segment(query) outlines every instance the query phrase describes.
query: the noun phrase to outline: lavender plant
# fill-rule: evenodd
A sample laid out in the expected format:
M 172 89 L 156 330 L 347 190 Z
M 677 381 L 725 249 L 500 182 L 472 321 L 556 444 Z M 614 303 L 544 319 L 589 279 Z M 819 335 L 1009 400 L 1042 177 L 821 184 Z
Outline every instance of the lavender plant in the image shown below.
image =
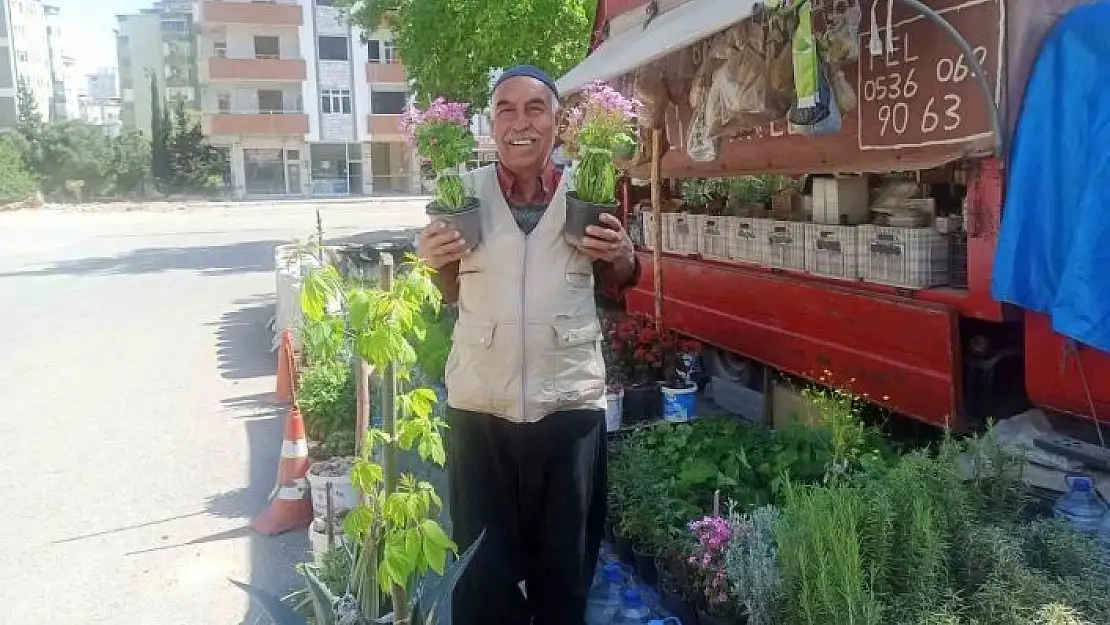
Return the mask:
M 615 204 L 618 169 L 615 163 L 615 158 L 626 156 L 636 149 L 636 119 L 641 105 L 635 100 L 628 98 L 601 82 L 593 82 L 584 89 L 580 103 L 567 113 L 567 128 L 563 135 L 570 139 L 568 143 L 576 154 L 579 161 L 574 171 L 574 187 L 578 198 L 584 201 L 597 204 Z
M 780 573 L 778 567 L 778 555 L 775 543 L 775 529 L 781 516 L 773 506 L 764 506 L 745 514 L 738 514 L 734 509 L 730 511 L 729 520 L 732 537 L 724 549 L 724 571 L 731 593 L 745 608 L 748 625 L 770 625 L 780 596 Z
M 469 104 L 448 101 L 438 97 L 432 104 L 422 111 L 414 106 L 408 107 L 401 116 L 401 129 L 410 148 L 415 147 L 421 156 L 428 158 L 437 174 L 435 198 L 444 213 L 459 212 L 465 208 L 467 198 L 459 167 L 469 160 L 477 143 L 471 130 L 468 112 Z

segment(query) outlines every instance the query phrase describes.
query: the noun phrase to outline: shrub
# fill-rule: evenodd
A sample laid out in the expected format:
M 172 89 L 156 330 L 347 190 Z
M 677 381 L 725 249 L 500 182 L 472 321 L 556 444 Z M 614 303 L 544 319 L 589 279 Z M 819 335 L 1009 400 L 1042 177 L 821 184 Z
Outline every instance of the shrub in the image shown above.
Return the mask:
M 356 425 L 355 377 L 350 366 L 344 362 L 321 362 L 305 370 L 301 376 L 297 402 L 305 421 L 307 433 L 312 439 L 326 442 L 331 434 L 341 431 L 354 432 Z

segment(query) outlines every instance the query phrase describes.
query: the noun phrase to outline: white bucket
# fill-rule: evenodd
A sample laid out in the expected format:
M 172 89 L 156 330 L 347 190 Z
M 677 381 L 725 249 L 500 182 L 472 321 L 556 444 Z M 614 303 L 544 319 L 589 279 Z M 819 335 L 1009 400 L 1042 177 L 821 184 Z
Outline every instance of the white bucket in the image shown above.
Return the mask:
M 337 513 L 341 511 L 353 509 L 358 503 L 358 494 L 351 481 L 350 473 L 334 477 L 316 475 L 309 471 L 306 476 L 310 485 L 314 518 L 327 518 L 327 496 L 328 484 L 332 484 L 332 500 L 333 512 Z
M 605 415 L 606 427 L 607 432 L 615 432 L 620 430 L 622 424 L 623 404 L 623 388 L 614 392 L 607 393 L 606 398 L 607 402 Z
M 328 542 L 326 530 L 326 523 L 321 517 L 313 520 L 308 530 L 309 542 L 314 561 L 328 551 Z M 342 527 L 342 523 L 339 523 L 334 526 L 334 546 L 339 547 L 347 544 L 347 538 Z
M 698 389 L 697 385 L 692 383 L 683 388 L 670 388 L 665 385 L 661 387 L 663 398 L 663 417 L 665 421 L 673 423 L 685 423 L 694 419 L 696 415 L 696 394 Z

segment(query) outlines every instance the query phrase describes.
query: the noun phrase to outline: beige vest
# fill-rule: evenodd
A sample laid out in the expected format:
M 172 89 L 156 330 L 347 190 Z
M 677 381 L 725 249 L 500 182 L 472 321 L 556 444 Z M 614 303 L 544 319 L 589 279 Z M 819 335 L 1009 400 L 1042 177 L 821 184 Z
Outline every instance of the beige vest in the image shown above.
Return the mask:
M 515 422 L 534 422 L 558 410 L 604 408 L 605 368 L 600 343 L 602 332 L 596 311 L 592 261 L 563 240 L 567 174 L 539 223 L 529 236 L 521 232 L 500 189 L 494 165 L 468 173 L 475 195 L 481 200 L 483 243 L 460 262 L 459 317 L 454 330 L 453 345 L 446 367 L 447 402 L 456 409 L 494 414 Z

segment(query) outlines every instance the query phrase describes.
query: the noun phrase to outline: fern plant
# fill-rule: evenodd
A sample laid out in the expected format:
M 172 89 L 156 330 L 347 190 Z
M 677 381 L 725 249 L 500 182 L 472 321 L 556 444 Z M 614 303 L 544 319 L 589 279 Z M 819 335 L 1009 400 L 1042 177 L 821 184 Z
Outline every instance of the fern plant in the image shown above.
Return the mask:
M 412 389 L 395 397 L 393 418 L 384 419 L 392 428 L 369 428 L 352 470 L 352 484 L 362 493 L 361 502 L 344 520 L 345 532 L 359 547 L 352 575 L 352 589 L 361 618 L 373 620 L 381 616 L 383 592 L 391 596 L 394 624 L 408 623 L 408 596 L 418 578 L 433 570 L 442 576 L 449 555 L 458 551 L 437 520 L 443 504 L 433 485 L 407 474 L 398 476 L 392 459 L 398 450 L 415 450 L 422 460 L 444 466 L 447 458 L 441 432 L 446 423 L 433 412 L 438 398 L 432 388 L 407 386 Z M 392 366 L 398 381 L 411 381 L 417 360 L 417 345 L 425 339 L 428 322 L 424 310 L 439 311 L 441 296 L 432 281 L 433 270 L 411 255 L 390 288 L 345 284 L 335 266 L 324 266 L 308 276 L 302 290 L 302 307 L 306 320 L 319 332 L 317 345 L 323 358 L 335 358 L 339 353 L 327 353 L 349 343 L 377 373 Z

